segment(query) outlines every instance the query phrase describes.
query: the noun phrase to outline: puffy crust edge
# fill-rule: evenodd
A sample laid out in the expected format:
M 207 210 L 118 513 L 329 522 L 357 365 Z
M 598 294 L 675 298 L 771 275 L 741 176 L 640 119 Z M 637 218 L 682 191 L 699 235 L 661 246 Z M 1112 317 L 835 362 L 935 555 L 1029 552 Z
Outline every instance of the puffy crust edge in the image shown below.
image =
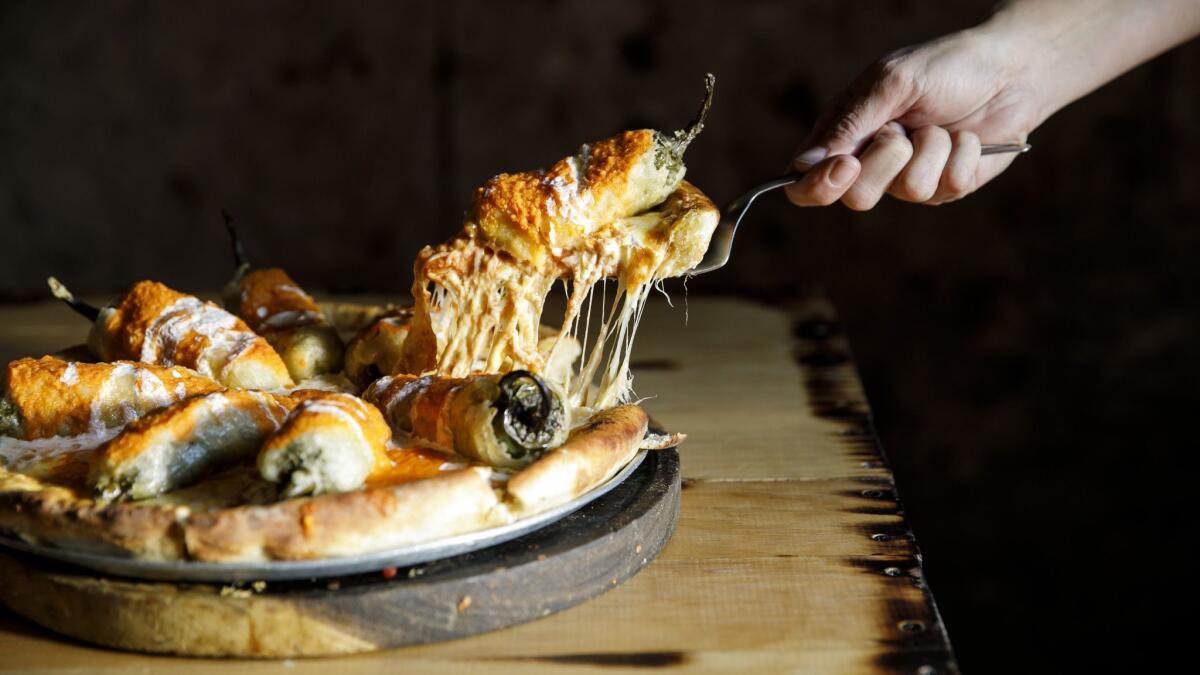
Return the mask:
M 361 553 L 449 536 L 504 523 L 510 519 L 490 485 L 488 469 L 471 467 L 432 478 L 391 486 L 291 500 L 262 506 L 248 506 L 192 515 L 182 526 L 188 554 L 194 559 L 213 562 L 305 559 Z
M 491 484 L 489 468 L 474 466 L 430 478 L 397 485 L 194 513 L 184 506 L 139 502 L 102 503 L 76 496 L 72 491 L 0 469 L 0 527 L 27 540 L 74 550 L 129 556 L 150 560 L 192 560 L 219 562 L 311 559 L 355 554 L 441 538 L 500 525 L 545 510 L 579 496 L 611 477 L 635 455 L 647 430 L 648 415 L 635 405 L 624 405 L 598 413 L 560 446 L 512 477 L 508 483 L 508 500 L 503 502 Z
M 637 405 L 622 405 L 596 413 L 585 425 L 574 431 L 565 444 L 551 451 L 511 478 L 506 488 L 512 501 L 511 507 L 517 517 L 524 517 L 569 501 L 604 482 L 630 461 L 637 452 L 648 427 L 648 415 Z
M 108 554 L 127 555 L 150 560 L 176 560 L 184 557 L 183 540 L 177 523 L 188 514 L 185 507 L 160 504 L 105 504 L 78 497 L 68 489 L 46 485 L 32 478 L 0 469 L 0 528 L 15 533 L 24 540 L 76 550 Z
M 311 559 L 362 553 L 454 535 L 511 522 L 511 517 L 489 482 L 490 469 L 471 467 L 435 477 L 396 485 L 267 504 L 190 513 L 187 507 L 133 502 L 101 503 L 76 497 L 72 491 L 0 469 L 0 529 L 15 533 L 24 540 L 75 550 L 137 557 L 149 560 L 192 560 L 217 562 Z

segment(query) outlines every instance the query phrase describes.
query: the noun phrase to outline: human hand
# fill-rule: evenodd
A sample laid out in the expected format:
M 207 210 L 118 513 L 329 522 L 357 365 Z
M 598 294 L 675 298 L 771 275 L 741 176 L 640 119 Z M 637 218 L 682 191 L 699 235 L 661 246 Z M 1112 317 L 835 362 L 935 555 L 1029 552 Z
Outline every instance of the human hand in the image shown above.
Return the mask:
M 910 203 L 939 204 L 959 199 L 979 188 L 1009 166 L 1016 155 L 980 156 L 981 143 L 1021 143 L 1044 118 L 1043 107 L 1032 79 L 1027 76 L 1030 46 L 976 28 L 887 55 L 867 70 L 824 112 L 793 161 L 793 169 L 807 172 L 804 178 L 785 189 L 789 199 L 798 206 L 829 205 L 839 200 L 854 211 L 873 208 L 885 193 Z

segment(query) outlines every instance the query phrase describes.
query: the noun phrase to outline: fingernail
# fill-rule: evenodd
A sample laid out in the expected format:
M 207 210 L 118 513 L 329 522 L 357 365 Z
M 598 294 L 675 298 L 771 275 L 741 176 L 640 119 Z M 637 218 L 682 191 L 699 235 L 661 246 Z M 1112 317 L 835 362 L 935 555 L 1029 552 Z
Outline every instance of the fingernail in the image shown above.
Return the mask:
M 793 158 L 792 163 L 797 169 L 806 169 L 814 165 L 819 162 L 827 156 L 828 150 L 823 147 L 818 146 L 809 149 L 798 154 Z
M 834 187 L 842 187 L 849 183 L 854 177 L 856 173 L 854 163 L 847 158 L 842 157 L 834 161 L 829 171 L 828 178 L 828 182 Z

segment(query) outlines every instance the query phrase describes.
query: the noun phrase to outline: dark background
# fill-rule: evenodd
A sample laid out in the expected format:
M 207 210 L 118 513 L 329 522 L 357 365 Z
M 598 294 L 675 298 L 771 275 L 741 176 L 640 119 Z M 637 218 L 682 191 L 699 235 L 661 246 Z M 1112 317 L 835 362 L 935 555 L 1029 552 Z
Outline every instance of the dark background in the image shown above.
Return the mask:
M 227 206 L 241 222 L 251 256 L 286 267 L 312 290 L 403 291 L 418 247 L 455 232 L 474 186 L 496 172 L 545 165 L 579 145 L 628 127 L 679 127 L 692 116 L 705 70 L 718 76 L 717 97 L 706 132 L 688 153 L 689 177 L 720 202 L 782 169 L 821 105 L 866 64 L 890 50 L 979 21 L 992 2 L 691 2 L 437 2 L 289 3 L 7 2 L 0 6 L 0 224 L 6 251 L 0 270 L 0 300 L 42 298 L 48 272 L 84 292 L 115 292 L 137 278 L 155 278 L 185 290 L 215 289 L 229 274 L 228 252 L 217 210 Z M 829 290 L 841 310 L 952 640 L 966 672 L 1046 671 L 1051 663 L 1108 664 L 1160 655 L 1189 578 L 1192 428 L 1200 397 L 1200 232 L 1194 215 L 1200 207 L 1200 44 L 1189 45 L 1142 67 L 1049 120 L 1031 139 L 1036 149 L 975 197 L 934 209 L 890 202 L 864 215 L 839 207 L 800 211 L 775 194 L 755 210 L 728 269 L 692 281 L 691 293 L 737 293 L 776 301 L 815 283 Z

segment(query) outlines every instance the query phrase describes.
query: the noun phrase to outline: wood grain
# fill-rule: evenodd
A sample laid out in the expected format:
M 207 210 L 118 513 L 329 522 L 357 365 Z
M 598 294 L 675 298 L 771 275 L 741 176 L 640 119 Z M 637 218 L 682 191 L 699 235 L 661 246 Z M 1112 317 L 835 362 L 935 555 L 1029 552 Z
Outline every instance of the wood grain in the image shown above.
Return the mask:
M 903 516 L 889 470 L 875 440 L 868 407 L 829 301 L 816 296 L 778 308 L 730 299 L 690 299 L 686 312 L 678 297 L 674 310 L 656 301 L 646 311 L 635 352 L 635 386 L 640 396 L 656 395 L 643 404 L 667 427 L 690 434 L 682 449 L 684 484 L 678 530 L 658 560 L 617 589 L 549 618 L 463 640 L 338 659 L 337 672 L 459 672 L 485 667 L 497 673 L 636 671 L 743 672 L 956 673 L 952 652 L 921 573 L 919 552 Z M 1 668 L 39 672 L 127 672 L 146 667 L 157 673 L 226 668 L 231 664 L 113 653 L 66 642 L 16 619 L 0 624 Z M 294 661 L 295 672 L 328 672 L 328 661 Z M 273 664 L 237 661 L 238 671 L 255 672 Z M 0 354 L 14 357 L 13 348 L 0 327 Z

